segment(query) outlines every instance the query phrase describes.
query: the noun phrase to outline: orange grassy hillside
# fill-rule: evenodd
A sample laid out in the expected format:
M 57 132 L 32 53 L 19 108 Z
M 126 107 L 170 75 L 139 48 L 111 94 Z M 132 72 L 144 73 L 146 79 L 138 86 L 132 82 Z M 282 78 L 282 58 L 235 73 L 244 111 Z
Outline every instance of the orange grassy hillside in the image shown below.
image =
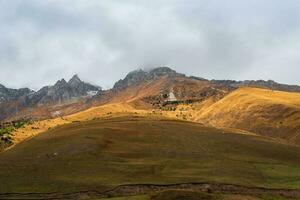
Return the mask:
M 35 136 L 50 129 L 54 128 L 61 125 L 77 122 L 80 122 L 94 120 L 100 118 L 121 116 L 124 115 L 129 115 L 133 114 L 142 116 L 148 113 L 142 110 L 136 110 L 131 106 L 127 104 L 121 103 L 116 104 L 109 104 L 97 107 L 93 107 L 84 111 L 76 113 L 71 115 L 49 119 L 36 121 L 31 124 L 29 124 L 24 127 L 19 129 L 14 132 L 13 140 L 14 144 L 16 144 L 22 141 Z
M 240 88 L 214 104 L 213 104 L 200 113 L 197 117 L 196 121 L 207 123 L 214 126 L 237 128 L 255 132 L 265 136 L 277 137 L 289 140 L 292 143 L 300 144 L 300 93 L 292 93 L 275 91 L 263 89 L 251 88 Z

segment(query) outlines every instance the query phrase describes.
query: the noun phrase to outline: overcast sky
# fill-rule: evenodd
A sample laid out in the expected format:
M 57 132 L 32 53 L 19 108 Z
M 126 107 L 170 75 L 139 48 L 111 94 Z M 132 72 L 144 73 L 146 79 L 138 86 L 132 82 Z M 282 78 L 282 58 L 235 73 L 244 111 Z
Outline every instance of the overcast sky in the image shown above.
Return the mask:
M 68 79 L 76 72 L 82 79 L 107 88 L 112 86 L 114 82 L 126 75 L 128 71 L 140 68 L 150 68 L 160 66 L 168 66 L 180 72 L 211 79 L 272 79 L 283 83 L 300 84 L 300 0 L 295 0 L 0 0 L 0 83 L 10 87 L 29 87 L 37 89 L 44 85 L 54 84 L 57 79 L 64 78 Z

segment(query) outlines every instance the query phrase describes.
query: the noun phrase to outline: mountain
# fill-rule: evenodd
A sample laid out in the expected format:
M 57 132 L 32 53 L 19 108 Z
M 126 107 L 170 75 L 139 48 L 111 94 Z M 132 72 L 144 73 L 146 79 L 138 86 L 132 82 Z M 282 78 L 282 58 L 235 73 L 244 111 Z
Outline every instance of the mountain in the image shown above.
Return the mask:
M 300 86 L 296 85 L 292 85 L 282 84 L 276 82 L 272 80 L 264 81 L 266 80 L 249 80 L 243 81 L 225 80 L 212 80 L 213 83 L 218 84 L 226 85 L 234 88 L 247 87 L 253 87 L 266 89 L 282 91 L 291 92 L 300 92 Z
M 125 89 L 128 87 L 136 85 L 143 82 L 149 81 L 153 81 L 158 79 L 164 76 L 168 76 L 166 77 L 171 78 L 180 77 L 178 76 L 184 77 L 185 75 L 177 73 L 176 71 L 171 69 L 172 68 L 164 67 L 158 67 L 160 68 L 156 68 L 149 71 L 145 71 L 141 69 L 130 72 L 124 79 L 122 79 L 115 83 L 113 90 L 117 90 L 117 91 Z
M 55 85 L 51 86 L 47 86 L 27 97 L 30 105 L 41 104 L 43 105 L 56 104 L 66 103 L 71 101 L 78 100 L 78 98 L 87 97 L 91 97 L 101 91 L 101 87 L 95 86 L 85 82 L 81 81 L 78 75 L 74 75 L 67 83 L 64 79 L 57 81 Z
M 236 195 L 233 199 L 253 199 L 249 197 L 244 198 L 235 194 L 252 195 L 266 199 L 277 199 L 277 195 L 299 199 L 300 195 L 300 131 L 300 94 L 297 89 L 300 86 L 291 86 L 268 81 L 243 81 L 209 80 L 197 77 L 189 77 L 166 67 L 149 70 L 137 70 L 129 73 L 125 78 L 118 81 L 112 89 L 105 90 L 82 81 L 76 75 L 67 82 L 63 79 L 52 86 L 46 86 L 36 92 L 31 92 L 19 96 L 0 104 L 0 116 L 7 121 L 23 118 L 34 119 L 29 122 L 2 123 L 0 133 L 0 163 L 0 182 L 5 184 L 0 189 L 0 199 L 30 199 L 34 198 L 55 199 L 90 199 L 152 193 L 162 191 L 162 187 L 172 188 L 170 192 L 194 189 L 216 195 L 223 193 Z M 176 199 L 186 199 L 185 195 Z
M 15 89 L 6 88 L 6 87 L 0 84 L 0 103 L 6 102 L 8 101 L 15 100 L 23 96 L 28 95 L 33 92 L 33 91 L 27 88 Z
M 101 97 L 109 96 L 104 103 L 126 103 L 140 109 L 155 109 L 167 116 L 200 123 L 221 128 L 231 128 L 238 129 L 269 137 L 277 138 L 281 140 L 287 141 L 292 144 L 300 144 L 300 136 L 298 131 L 300 128 L 300 87 L 291 85 L 280 84 L 273 81 L 239 81 L 217 80 L 209 80 L 202 78 L 192 77 L 188 77 L 169 68 L 164 67 L 154 69 L 150 71 L 138 70 L 131 72 L 123 79 L 117 82 L 114 87 L 112 92 Z
M 172 96 L 172 100 L 185 101 L 200 101 L 210 95 L 214 95 L 226 93 L 228 89 L 221 85 L 212 84 L 210 81 L 203 79 L 199 79 L 188 77 L 173 70 L 167 67 L 159 67 L 161 68 L 156 68 L 149 71 L 137 70 L 129 73 L 124 79 L 120 80 L 114 85 L 113 90 L 115 93 L 112 99 L 113 102 L 120 101 L 131 101 L 129 102 L 138 101 L 142 101 L 156 107 L 166 102 Z
M 68 82 L 63 79 L 57 81 L 55 85 L 51 86 L 46 86 L 36 92 L 24 89 L 16 90 L 25 92 L 20 92 L 15 95 L 8 95 L 6 102 L 0 104 L 1 120 L 5 119 L 9 120 L 21 118 L 31 118 L 35 119 L 48 118 L 70 114 L 84 110 L 93 106 L 98 106 L 106 104 L 124 103 L 139 109 L 158 109 L 163 111 L 174 110 L 178 111 L 171 113 L 172 116 L 203 123 L 208 123 L 217 126 L 224 126 L 225 123 L 229 128 L 239 128 L 261 134 L 266 134 L 266 129 L 273 126 L 260 126 L 254 127 L 242 126 L 228 122 L 231 120 L 237 122 L 241 120 L 247 121 L 248 117 L 236 119 L 228 117 L 228 121 L 222 123 L 218 121 L 213 113 L 221 113 L 217 115 L 221 117 L 225 109 L 218 109 L 217 105 L 213 110 L 212 105 L 219 103 L 228 96 L 245 87 L 256 88 L 262 88 L 276 91 L 278 90 L 290 92 L 300 92 L 300 87 L 296 86 L 280 84 L 273 81 L 242 81 L 220 80 L 210 80 L 193 76 L 187 76 L 167 67 L 161 67 L 148 70 L 136 70 L 129 73 L 122 79 L 115 83 L 112 89 L 105 90 L 80 80 L 80 78 L 75 74 Z M 232 113 L 236 113 L 234 103 L 244 96 L 240 95 L 227 101 L 233 106 L 226 106 L 232 109 Z M 185 112 L 180 109 L 176 109 L 182 105 L 188 105 L 194 109 Z M 244 105 L 254 105 L 256 101 L 251 101 Z M 207 107 L 214 111 L 209 114 L 203 115 L 208 112 Z M 269 112 L 268 109 L 262 109 L 261 112 Z M 279 104 L 277 102 L 273 102 L 275 106 Z M 248 113 L 255 113 L 256 109 Z M 248 95 L 249 99 L 253 98 Z M 299 113 L 296 109 L 295 113 Z
M 86 108 L 88 104 L 86 100 L 90 99 L 97 94 L 102 91 L 101 87 L 90 84 L 80 80 L 79 75 L 75 75 L 67 82 L 63 79 L 59 80 L 52 86 L 46 86 L 35 92 L 28 89 L 12 90 L 7 90 L 11 93 L 6 94 L 16 94 L 14 95 L 9 95 L 10 99 L 6 98 L 7 100 L 0 103 L 0 120 L 13 117 L 13 119 L 24 118 L 45 118 L 50 117 L 54 115 L 59 115 L 65 112 L 66 114 L 81 110 L 82 108 Z
M 202 101 L 213 96 L 219 99 L 229 93 L 239 88 L 247 87 L 258 88 L 290 92 L 300 92 L 300 86 L 281 84 L 271 80 L 267 81 L 261 80 L 253 81 L 255 80 L 245 81 L 223 80 L 210 80 L 194 76 L 187 77 L 183 74 L 178 73 L 170 68 L 166 67 L 161 67 L 146 71 L 140 69 L 130 72 L 125 78 L 117 81 L 112 90 L 114 94 L 110 96 L 113 101 L 124 101 L 139 100 L 143 99 L 143 101 L 155 105 L 164 103 L 172 96 L 173 102 L 174 100 L 183 101 Z

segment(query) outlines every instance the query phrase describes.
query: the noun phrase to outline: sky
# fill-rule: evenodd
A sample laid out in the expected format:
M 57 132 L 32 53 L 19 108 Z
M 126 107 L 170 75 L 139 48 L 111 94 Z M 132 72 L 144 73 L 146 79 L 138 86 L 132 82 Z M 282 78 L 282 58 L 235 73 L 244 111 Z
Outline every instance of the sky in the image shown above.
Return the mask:
M 233 79 L 237 80 L 256 79 L 271 79 L 282 83 L 295 84 L 300 84 L 300 0 L 294 0 L 150 0 L 16 0 L 0 0 L 0 83 L 12 88 L 27 87 L 38 89 L 45 85 L 50 85 L 62 78 L 69 79 L 74 74 L 78 74 L 83 80 L 107 88 L 112 87 L 115 82 L 123 77 L 130 71 L 141 68 L 147 69 L 162 66 L 168 66 L 181 73 L 212 79 Z

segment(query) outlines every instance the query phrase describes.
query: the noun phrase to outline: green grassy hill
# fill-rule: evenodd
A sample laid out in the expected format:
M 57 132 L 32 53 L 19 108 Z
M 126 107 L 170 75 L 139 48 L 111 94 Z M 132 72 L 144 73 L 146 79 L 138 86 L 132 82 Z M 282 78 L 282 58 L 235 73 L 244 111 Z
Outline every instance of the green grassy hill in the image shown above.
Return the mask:
M 22 143 L 0 154 L 0 193 L 44 193 L 51 192 L 64 193 L 91 190 L 104 191 L 123 184 L 132 184 L 149 183 L 160 184 L 194 182 L 207 182 L 228 183 L 249 186 L 257 186 L 273 188 L 295 188 L 300 189 L 300 148 L 276 143 L 264 137 L 235 134 L 212 128 L 203 127 L 199 124 L 179 121 L 130 116 L 82 122 L 76 122 L 50 130 Z

